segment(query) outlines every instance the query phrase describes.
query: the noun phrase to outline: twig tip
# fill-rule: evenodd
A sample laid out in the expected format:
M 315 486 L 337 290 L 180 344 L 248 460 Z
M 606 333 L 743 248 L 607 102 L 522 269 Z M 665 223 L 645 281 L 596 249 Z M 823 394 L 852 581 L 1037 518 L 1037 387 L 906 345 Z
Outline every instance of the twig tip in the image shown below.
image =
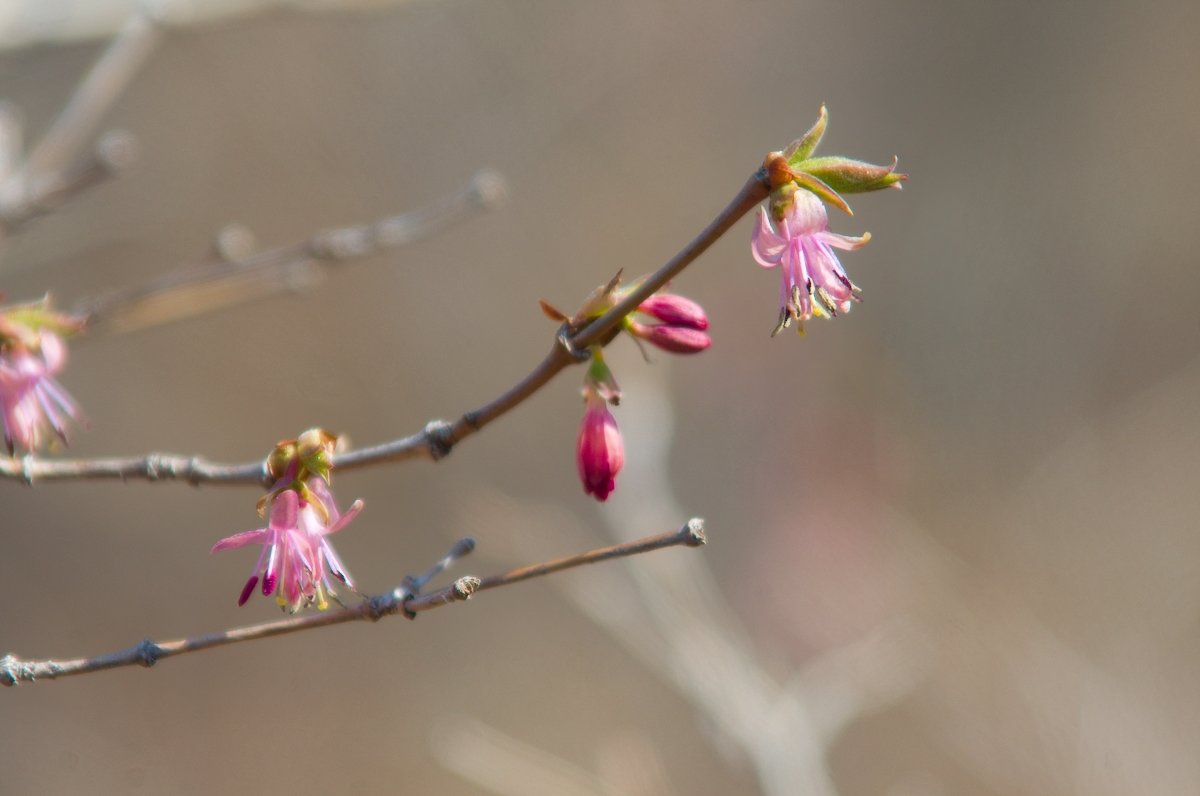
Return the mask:
M 707 542 L 704 520 L 701 518 L 690 518 L 685 526 L 684 532 L 687 536 L 686 545 L 693 547 L 704 546 Z

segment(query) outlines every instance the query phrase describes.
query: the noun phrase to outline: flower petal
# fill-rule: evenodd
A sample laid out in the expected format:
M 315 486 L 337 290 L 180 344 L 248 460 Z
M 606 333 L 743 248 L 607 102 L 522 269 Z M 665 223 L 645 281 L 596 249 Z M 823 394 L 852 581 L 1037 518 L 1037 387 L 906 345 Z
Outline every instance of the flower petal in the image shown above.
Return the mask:
M 364 505 L 363 501 L 360 499 L 354 502 L 341 517 L 334 522 L 327 528 L 320 533 L 323 535 L 331 535 L 341 530 L 353 520 L 362 509 Z
M 858 237 L 843 235 L 826 231 L 813 236 L 826 245 L 843 250 L 856 250 L 861 248 L 867 244 L 871 238 L 871 234 L 867 232 Z
M 765 268 L 771 268 L 777 266 L 787 246 L 787 240 L 776 232 L 771 226 L 766 208 L 760 208 L 759 218 L 752 235 L 752 254 L 757 263 Z
M 285 489 L 274 497 L 271 508 L 269 527 L 274 530 L 283 531 L 296 528 L 299 509 L 299 495 L 291 489 Z
M 241 532 L 224 538 L 218 541 L 212 548 L 210 553 L 215 553 L 225 550 L 239 548 L 248 544 L 257 543 L 263 543 L 267 538 L 269 531 L 265 529 L 256 529 Z

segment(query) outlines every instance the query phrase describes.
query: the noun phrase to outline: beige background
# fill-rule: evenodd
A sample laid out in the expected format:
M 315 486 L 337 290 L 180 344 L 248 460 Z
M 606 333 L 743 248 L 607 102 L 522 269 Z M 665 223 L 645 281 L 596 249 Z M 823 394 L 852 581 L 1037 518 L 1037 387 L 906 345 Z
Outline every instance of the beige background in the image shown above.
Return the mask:
M 510 180 L 509 204 L 434 239 L 337 270 L 316 290 L 77 346 L 64 381 L 93 421 L 70 450 L 80 456 L 165 450 L 239 462 L 263 455 L 273 442 L 317 423 L 368 445 L 490 400 L 543 355 L 553 331 L 534 300 L 569 306 L 620 266 L 635 274 L 655 268 L 712 217 L 768 150 L 784 147 L 827 101 L 833 120 L 822 150 L 884 161 L 896 152 L 912 179 L 905 191 L 856 198 L 856 218 L 833 217 L 834 230 L 876 238 L 842 260 L 866 297 L 850 316 L 771 341 L 778 283 L 751 262 L 745 220 L 675 284 L 709 308 L 715 347 L 701 357 L 644 364 L 627 340 L 613 345 L 631 466 L 610 505 L 596 506 L 580 492 L 573 465 L 580 373 L 572 372 L 437 465 L 415 461 L 336 477 L 337 494 L 367 507 L 337 546 L 364 589 L 381 592 L 436 559 L 456 535 L 475 535 L 481 551 L 457 572 L 483 573 L 605 541 L 605 518 L 664 517 L 628 534 L 657 533 L 694 514 L 708 519 L 709 548 L 655 554 L 707 563 L 748 635 L 736 643 L 773 682 L 795 682 L 807 705 L 841 697 L 815 673 L 844 666 L 836 651 L 865 641 L 872 684 L 817 759 L 840 794 L 1177 794 L 1198 792 L 1200 608 L 1200 278 L 1195 255 L 1200 7 L 1190 2 L 561 3 L 449 0 L 351 14 L 273 15 L 172 32 L 107 118 L 140 137 L 138 166 L 10 240 L 0 266 L 4 292 L 21 299 L 51 289 L 64 304 L 204 259 L 221 224 L 243 222 L 266 247 L 424 204 L 490 165 Z M 564 584 L 541 580 L 407 622 L 343 627 L 0 693 L 0 793 L 481 793 L 447 752 L 447 717 L 469 717 L 636 794 L 629 772 L 659 768 L 677 793 L 754 793 L 759 770 L 713 718 L 564 597 Z M 217 537 L 255 525 L 255 490 L 163 484 L 47 484 L 31 489 L 2 483 L 0 653 L 68 658 L 277 616 L 268 600 L 233 605 L 254 555 L 206 553 Z M 0 53 L 0 92 L 23 108 L 32 137 L 44 129 L 102 45 L 94 42 Z M 658 436 L 634 430 L 673 426 L 668 496 L 638 489 Z M 518 792 L 535 793 L 532 757 L 510 750 L 490 779 L 517 771 Z

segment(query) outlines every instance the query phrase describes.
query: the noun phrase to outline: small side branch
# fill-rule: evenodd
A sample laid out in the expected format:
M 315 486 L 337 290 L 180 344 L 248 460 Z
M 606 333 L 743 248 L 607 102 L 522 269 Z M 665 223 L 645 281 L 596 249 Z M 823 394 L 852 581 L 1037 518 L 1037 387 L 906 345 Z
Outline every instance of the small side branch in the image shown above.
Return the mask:
M 270 622 L 172 641 L 157 642 L 147 639 L 125 650 L 80 659 L 25 661 L 10 653 L 0 659 L 0 684 L 8 686 L 45 679 L 53 679 L 133 665 L 150 667 L 165 658 L 236 643 L 261 639 L 354 621 L 374 621 L 400 613 L 410 618 L 440 606 L 467 600 L 476 592 L 505 586 L 583 565 L 636 555 L 673 546 L 697 547 L 705 544 L 703 521 L 694 517 L 677 531 L 589 551 L 572 556 L 516 569 L 486 578 L 462 577 L 445 587 L 426 594 L 419 594 L 420 587 L 475 547 L 471 539 L 462 540 L 440 561 L 420 576 L 407 578 L 404 584 L 388 593 L 366 598 L 356 606 Z

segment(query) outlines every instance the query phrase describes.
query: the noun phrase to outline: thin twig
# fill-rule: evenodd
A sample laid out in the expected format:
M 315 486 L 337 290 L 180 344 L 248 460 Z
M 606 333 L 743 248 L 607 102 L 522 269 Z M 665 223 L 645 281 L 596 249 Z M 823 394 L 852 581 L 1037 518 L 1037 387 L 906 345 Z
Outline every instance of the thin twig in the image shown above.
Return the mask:
M 735 223 L 768 195 L 764 170 L 755 172 L 721 213 L 690 243 L 607 313 L 573 334 L 558 334 L 548 355 L 527 375 L 499 397 L 476 410 L 466 412 L 454 422 L 431 420 L 420 432 L 388 442 L 335 455 L 333 465 L 343 470 L 422 457 L 436 461 L 449 453 L 456 444 L 522 403 L 562 370 L 580 360 L 575 354 L 605 336 L 638 304 L 691 264 Z M 265 484 L 265 463 L 260 461 L 238 464 L 214 464 L 193 455 L 151 454 L 143 456 L 123 458 L 59 460 L 40 460 L 28 455 L 23 459 L 0 460 L 0 477 L 30 483 L 46 480 L 141 478 L 152 481 L 175 479 L 192 483 Z
M 321 278 L 324 267 L 375 254 L 386 249 L 409 244 L 436 233 L 477 210 L 489 208 L 502 201 L 506 190 L 502 176 L 486 169 L 473 176 L 467 186 L 420 209 L 387 217 L 373 222 L 323 231 L 300 242 L 231 261 L 227 259 L 175 271 L 147 284 L 82 301 L 74 310 L 86 319 L 90 331 L 122 332 L 175 320 L 273 294 L 309 286 Z
M 8 686 L 45 679 L 54 679 L 132 665 L 152 666 L 161 659 L 221 646 L 260 639 L 354 621 L 376 621 L 386 616 L 400 614 L 410 617 L 443 605 L 468 600 L 475 592 L 508 585 L 586 564 L 630 556 L 679 545 L 695 547 L 706 543 L 702 520 L 693 518 L 676 531 L 586 552 L 565 558 L 524 567 L 486 578 L 463 577 L 446 587 L 424 595 L 414 595 L 412 585 L 417 579 L 406 579 L 406 584 L 388 593 L 367 598 L 355 606 L 172 641 L 157 642 L 147 639 L 128 649 L 92 657 L 61 661 L 24 661 L 11 653 L 0 659 L 0 684 Z M 427 574 L 430 578 L 455 559 L 470 552 L 474 543 L 463 539 Z

